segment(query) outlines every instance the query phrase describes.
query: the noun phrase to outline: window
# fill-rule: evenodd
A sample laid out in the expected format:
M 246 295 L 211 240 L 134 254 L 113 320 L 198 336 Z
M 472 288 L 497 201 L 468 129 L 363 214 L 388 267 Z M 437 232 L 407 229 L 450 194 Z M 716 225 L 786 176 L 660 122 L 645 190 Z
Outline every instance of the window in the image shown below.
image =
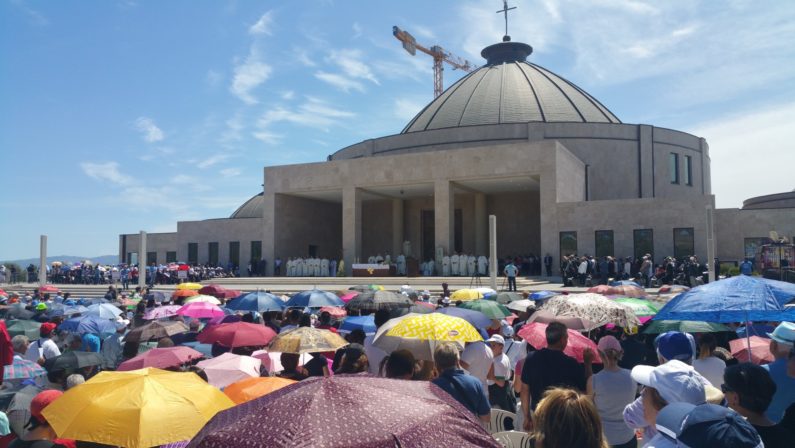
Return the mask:
M 674 228 L 673 231 L 674 257 L 680 260 L 680 259 L 694 255 L 694 228 Z
M 653 233 L 653 229 L 637 229 L 633 231 L 634 249 L 634 258 L 640 258 L 649 253 L 652 257 L 652 261 L 654 258 Z
M 262 241 L 251 241 L 250 246 L 250 262 L 257 262 L 261 260 L 262 256 Z
M 157 252 L 147 252 L 147 260 L 146 264 L 149 265 L 151 265 L 153 263 L 157 264 Z
M 692 156 L 684 156 L 685 163 L 684 176 L 684 183 L 689 186 L 692 186 Z
M 461 209 L 454 209 L 454 250 L 459 253 L 463 253 L 463 217 Z
M 234 266 L 239 267 L 240 263 L 240 242 L 236 241 L 231 241 L 233 242 L 229 242 L 229 262 Z
M 177 252 L 175 251 L 167 251 L 166 254 L 166 263 L 173 263 L 177 262 Z
M 679 171 L 679 158 L 678 154 L 674 153 L 669 153 L 669 166 L 670 180 L 672 184 L 680 184 Z
M 127 264 L 132 265 L 134 265 L 138 263 L 138 256 L 137 252 L 128 252 L 127 255 Z
M 560 233 L 560 259 L 562 260 L 564 255 L 565 256 L 577 253 L 577 231 L 565 231 Z
M 614 256 L 614 234 L 612 230 L 600 230 L 595 232 L 595 256 L 597 257 Z
M 208 242 L 208 263 L 212 266 L 218 266 L 219 246 L 218 242 Z
M 188 264 L 189 264 L 193 265 L 198 264 L 198 243 L 188 243 Z

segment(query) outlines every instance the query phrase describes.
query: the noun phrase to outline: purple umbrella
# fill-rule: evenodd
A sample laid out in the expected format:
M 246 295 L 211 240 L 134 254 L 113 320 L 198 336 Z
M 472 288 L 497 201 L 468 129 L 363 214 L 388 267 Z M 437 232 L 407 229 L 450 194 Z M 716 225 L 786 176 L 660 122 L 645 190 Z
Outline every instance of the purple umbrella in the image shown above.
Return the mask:
M 473 414 L 448 394 L 431 382 L 409 381 L 374 377 L 367 375 L 336 375 L 328 378 L 313 378 L 291 385 L 259 398 L 218 413 L 192 440 L 189 447 L 214 448 L 237 446 L 254 446 L 283 447 L 308 446 L 369 448 L 403 446 L 431 446 L 440 448 L 470 446 L 499 448 L 500 446 L 478 422 Z

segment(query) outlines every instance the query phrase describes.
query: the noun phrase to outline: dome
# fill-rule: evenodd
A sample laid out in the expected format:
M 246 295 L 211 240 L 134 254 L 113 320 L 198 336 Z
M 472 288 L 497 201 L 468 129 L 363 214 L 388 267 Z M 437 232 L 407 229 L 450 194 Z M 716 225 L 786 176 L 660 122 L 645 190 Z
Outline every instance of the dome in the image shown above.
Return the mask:
M 622 123 L 606 107 L 583 90 L 564 78 L 525 60 L 533 50 L 529 45 L 515 42 L 502 42 L 485 48 L 481 53 L 487 60 L 487 64 L 459 80 L 431 102 L 404 128 L 403 133 L 454 127 L 511 123 L 540 122 Z
M 264 198 L 262 191 L 241 205 L 230 217 L 230 219 L 243 218 L 263 218 Z

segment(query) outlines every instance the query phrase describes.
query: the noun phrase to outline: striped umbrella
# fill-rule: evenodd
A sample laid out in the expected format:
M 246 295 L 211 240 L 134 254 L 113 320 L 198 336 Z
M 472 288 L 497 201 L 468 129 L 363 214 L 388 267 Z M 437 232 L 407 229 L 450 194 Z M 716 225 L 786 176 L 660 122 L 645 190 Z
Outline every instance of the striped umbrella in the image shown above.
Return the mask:
M 4 366 L 3 380 L 23 379 L 36 378 L 36 377 L 46 375 L 47 371 L 38 364 L 19 357 L 14 357 L 12 364 Z

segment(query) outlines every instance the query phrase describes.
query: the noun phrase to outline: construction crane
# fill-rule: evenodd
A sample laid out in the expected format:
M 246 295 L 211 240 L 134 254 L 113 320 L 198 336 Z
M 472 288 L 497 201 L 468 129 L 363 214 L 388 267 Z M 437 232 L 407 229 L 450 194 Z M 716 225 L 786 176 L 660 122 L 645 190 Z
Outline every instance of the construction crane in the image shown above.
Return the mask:
M 468 61 L 452 54 L 441 47 L 437 45 L 427 47 L 417 43 L 415 38 L 408 32 L 403 30 L 396 26 L 393 26 L 393 34 L 397 39 L 401 41 L 404 49 L 413 56 L 416 55 L 417 50 L 429 55 L 433 58 L 434 84 L 434 98 L 438 97 L 444 91 L 443 78 L 443 62 L 445 62 L 453 67 L 453 69 L 459 69 L 469 73 L 477 68 Z

